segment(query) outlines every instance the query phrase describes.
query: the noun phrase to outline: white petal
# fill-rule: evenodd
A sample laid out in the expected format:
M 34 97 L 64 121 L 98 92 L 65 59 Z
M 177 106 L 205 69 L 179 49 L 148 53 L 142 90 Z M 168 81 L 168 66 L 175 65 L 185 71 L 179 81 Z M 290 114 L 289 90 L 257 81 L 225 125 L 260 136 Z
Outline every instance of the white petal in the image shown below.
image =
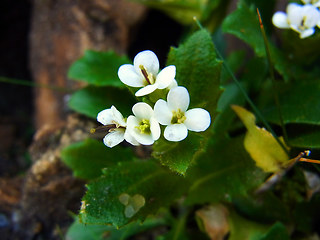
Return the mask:
M 290 27 L 287 20 L 287 15 L 283 12 L 277 12 L 273 15 L 272 20 L 273 23 L 276 27 L 281 28 L 290 28 Z
M 295 3 L 289 3 L 287 7 L 287 16 L 289 25 L 291 25 L 300 26 L 304 16 L 303 10 L 303 6 Z
M 178 86 L 178 84 L 176 80 L 174 78 L 172 82 L 167 88 L 169 89 L 169 90 Z
M 184 123 L 188 129 L 189 130 L 197 132 L 204 131 L 210 126 L 211 120 L 209 112 L 203 109 L 199 108 L 193 108 L 195 109 L 188 110 L 185 114 L 186 119 L 184 122 Z
M 172 111 L 168 108 L 167 102 L 161 99 L 160 99 L 155 103 L 154 110 L 154 115 L 158 122 L 163 125 L 167 125 L 171 124 L 172 115 Z
M 145 145 L 150 145 L 154 143 L 154 140 L 151 134 L 141 134 L 140 130 L 136 127 L 139 127 L 139 119 L 132 115 L 128 117 L 127 122 L 127 129 L 128 133 L 126 134 L 130 134 L 138 143 Z
M 158 74 L 159 70 L 159 62 L 157 57 L 152 51 L 148 50 L 144 51 L 143 51 L 137 54 L 134 59 L 134 66 L 136 70 L 136 71 L 141 72 L 140 65 L 142 65 L 146 70 L 148 74 L 152 73 L 155 77 Z
M 111 148 L 117 145 L 123 141 L 124 139 L 124 130 L 122 129 L 113 129 L 115 130 L 109 133 L 104 137 L 103 141 L 105 145 Z
M 127 125 L 126 132 L 128 132 L 128 134 L 131 134 L 133 130 L 134 130 L 136 126 L 139 126 L 139 121 L 135 116 L 131 115 L 127 118 Z
M 121 126 L 126 127 L 126 123 L 123 116 L 116 108 L 117 107 L 112 106 L 111 108 L 114 119 L 114 120 L 117 124 Z
M 150 128 L 152 137 L 154 141 L 158 140 L 160 137 L 161 131 L 160 126 L 157 120 L 153 117 L 150 120 Z
M 133 65 L 127 64 L 121 65 L 118 71 L 118 76 L 121 81 L 122 82 L 127 85 L 133 87 L 140 87 L 144 86 L 144 79 L 142 74 L 138 73 L 137 72 Z
M 113 114 L 111 108 L 103 110 L 102 111 L 98 113 L 97 117 L 97 121 L 104 125 L 115 124 L 112 122 L 114 119 Z
M 135 116 L 131 115 L 127 118 L 127 127 L 125 133 L 125 138 L 128 138 L 129 141 L 127 142 L 131 141 L 132 137 L 134 140 L 134 137 L 135 133 L 133 133 L 137 130 L 136 127 L 139 126 L 139 121 Z
M 319 11 L 315 6 L 308 4 L 309 5 L 305 5 L 303 9 L 304 15 L 306 18 L 304 24 L 304 26 L 309 27 L 307 28 L 312 28 L 316 26 L 316 25 L 320 19 L 320 15 Z
M 140 131 L 136 129 L 133 133 L 132 135 L 136 140 L 138 142 L 143 145 L 152 145 L 154 142 L 154 140 L 151 134 L 142 134 L 137 132 Z
M 172 82 L 174 80 L 176 73 L 176 67 L 173 65 L 171 65 L 165 68 L 157 75 L 156 82 L 158 84 L 158 88 L 161 89 L 167 88 Z
M 147 95 L 151 93 L 157 89 L 158 87 L 158 85 L 156 84 L 151 84 L 153 85 L 148 85 L 142 88 L 135 93 L 136 96 L 139 97 Z
M 125 127 L 126 125 L 126 123 L 124 119 L 122 114 L 113 106 L 109 109 L 106 109 L 98 113 L 97 117 L 97 121 L 103 124 L 103 125 L 116 124 Z
M 188 133 L 187 127 L 183 124 L 174 124 L 172 125 L 168 125 L 165 129 L 164 133 L 164 137 L 169 141 L 174 141 L 174 142 L 183 140 L 184 139 L 187 137 Z
M 148 120 L 154 115 L 153 110 L 149 104 L 142 102 L 138 102 L 140 103 L 136 103 L 132 108 L 132 111 L 137 118 L 142 119 L 148 119 Z
M 170 110 L 177 110 L 179 109 L 184 112 L 188 109 L 189 104 L 190 100 L 189 94 L 186 88 L 184 87 L 178 86 L 178 87 L 171 89 L 168 94 L 167 98 L 168 106 Z
M 314 34 L 315 30 L 314 28 L 310 28 L 312 29 L 307 29 L 303 31 L 300 32 L 300 37 L 301 39 L 306 38 Z
M 129 143 L 135 146 L 136 146 L 140 145 L 134 138 L 130 133 L 129 135 L 129 131 L 126 130 L 124 135 L 124 139 Z

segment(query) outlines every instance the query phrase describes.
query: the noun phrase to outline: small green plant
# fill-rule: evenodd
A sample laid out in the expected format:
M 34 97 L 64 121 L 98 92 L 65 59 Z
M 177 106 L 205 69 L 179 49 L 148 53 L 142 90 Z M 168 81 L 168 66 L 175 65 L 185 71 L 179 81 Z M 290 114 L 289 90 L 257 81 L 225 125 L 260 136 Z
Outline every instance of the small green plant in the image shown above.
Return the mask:
M 246 43 L 255 53 L 247 56 L 243 51 L 233 51 L 224 59 L 217 47 L 222 48 L 222 43 L 214 44 L 211 32 L 214 24 L 209 24 L 210 14 L 223 7 L 222 1 L 198 1 L 199 5 L 192 5 L 190 0 L 185 3 L 189 8 L 186 17 L 192 12 L 205 24 L 188 35 L 178 47 L 172 47 L 168 54 L 166 67 L 160 71 L 156 54 L 148 50 L 138 53 L 131 64 L 129 58 L 110 52 L 99 52 L 89 51 L 71 66 L 69 73 L 70 78 L 87 82 L 88 86 L 73 93 L 69 105 L 73 110 L 95 119 L 102 124 L 93 130 L 106 133 L 103 140 L 89 139 L 69 146 L 62 151 L 62 159 L 73 171 L 75 176 L 88 181 L 86 194 L 83 198 L 78 218 L 67 234 L 68 239 L 127 239 L 137 234 L 163 227 L 165 231 L 158 234 L 157 239 L 225 239 L 229 233 L 229 240 L 305 239 L 318 233 L 320 204 L 319 185 L 319 166 L 299 162 L 308 160 L 310 149 L 312 158 L 319 158 L 320 138 L 320 69 L 318 65 L 320 35 L 316 25 L 320 23 L 320 15 L 317 0 L 302 6 L 292 2 L 286 13 L 277 13 L 272 17 L 275 0 L 266 7 L 261 1 L 241 0 L 236 10 L 227 16 L 220 16 L 221 28 L 224 33 L 233 35 Z M 175 14 L 170 9 L 180 8 L 184 3 L 178 1 L 144 1 L 150 5 L 163 10 L 169 14 Z M 287 28 L 280 37 L 282 48 L 268 38 L 276 31 L 271 24 L 271 18 L 276 27 Z M 269 16 L 265 21 L 266 33 L 261 31 L 256 7 L 260 7 L 262 16 Z M 146 152 L 147 157 L 141 158 L 136 149 Z M 209 11 L 200 11 L 198 6 L 210 6 Z M 180 14 L 176 19 L 183 19 Z M 308 59 L 301 61 L 301 56 Z

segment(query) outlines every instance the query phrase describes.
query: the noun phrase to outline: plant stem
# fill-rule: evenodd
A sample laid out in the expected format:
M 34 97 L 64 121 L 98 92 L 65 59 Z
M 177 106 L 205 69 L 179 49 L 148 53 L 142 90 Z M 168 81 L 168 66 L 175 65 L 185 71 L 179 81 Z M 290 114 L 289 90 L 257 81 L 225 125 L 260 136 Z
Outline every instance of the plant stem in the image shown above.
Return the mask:
M 273 130 L 269 124 L 265 119 L 259 110 L 251 100 L 245 90 L 235 76 L 223 57 L 215 45 L 214 41 L 212 41 L 215 48 L 216 52 L 218 56 L 222 61 L 222 63 L 227 72 L 228 72 L 235 83 L 245 98 L 248 103 L 255 113 L 256 115 L 261 121 L 267 130 L 271 133 L 278 143 L 289 156 L 289 154 L 288 150 L 285 146 L 280 140 Z M 202 25 L 196 17 L 194 17 L 194 20 L 201 30 L 202 29 L 203 29 Z
M 269 71 L 272 82 L 273 90 L 273 94 L 276 106 L 277 106 L 278 113 L 280 121 L 280 124 L 283 132 L 284 138 L 287 142 L 288 136 L 287 138 L 287 133 L 284 122 L 283 117 L 283 115 L 279 98 L 278 91 L 277 83 L 275 79 L 274 70 L 271 57 L 270 50 L 267 37 L 265 32 L 261 17 L 259 9 L 257 7 L 257 12 L 259 19 L 260 27 L 263 37 L 266 51 L 267 61 L 268 59 Z
M 12 84 L 27 86 L 31 87 L 46 88 L 57 91 L 64 92 L 73 92 L 71 91 L 73 90 L 62 87 L 53 86 L 45 84 L 38 84 L 31 82 L 23 80 L 16 79 L 4 77 L 1 76 L 0 78 L 0 82 L 2 82 Z

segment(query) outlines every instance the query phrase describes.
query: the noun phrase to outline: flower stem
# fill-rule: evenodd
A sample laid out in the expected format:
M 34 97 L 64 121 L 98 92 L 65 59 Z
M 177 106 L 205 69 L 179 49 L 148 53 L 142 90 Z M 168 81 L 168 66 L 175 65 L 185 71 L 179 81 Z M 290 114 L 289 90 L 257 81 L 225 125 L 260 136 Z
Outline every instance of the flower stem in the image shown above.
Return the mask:
M 31 82 L 24 80 L 9 78 L 0 76 L 0 82 L 2 82 L 6 83 L 19 85 L 32 87 L 45 88 L 61 92 L 72 92 L 72 90 L 70 89 L 64 88 L 66 87 L 61 87 L 44 84 L 39 84 Z
M 261 32 L 263 36 L 265 46 L 266 54 L 268 62 L 269 67 L 269 71 L 272 82 L 273 90 L 273 94 L 276 106 L 277 106 L 278 113 L 280 121 L 280 123 L 284 137 L 284 138 L 287 142 L 288 137 L 283 118 L 283 115 L 281 106 L 278 94 L 278 90 L 277 83 L 275 79 L 274 70 L 271 57 L 270 50 L 267 37 L 265 32 L 260 13 L 259 9 L 257 7 L 257 12 L 259 20 Z

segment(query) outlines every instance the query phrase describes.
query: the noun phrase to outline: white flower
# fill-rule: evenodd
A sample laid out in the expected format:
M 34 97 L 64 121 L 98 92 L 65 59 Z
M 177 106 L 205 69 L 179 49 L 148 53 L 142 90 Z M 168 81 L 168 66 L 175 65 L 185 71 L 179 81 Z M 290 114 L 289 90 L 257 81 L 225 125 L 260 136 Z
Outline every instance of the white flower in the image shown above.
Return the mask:
M 273 16 L 272 21 L 275 26 L 279 28 L 290 28 L 299 33 L 301 38 L 305 38 L 311 36 L 315 31 L 314 27 L 317 25 L 320 26 L 320 13 L 318 9 L 311 4 L 301 5 L 294 3 L 290 3 L 286 8 L 287 14 L 283 12 L 276 12 Z
M 303 0 L 301 1 L 305 4 L 311 4 L 316 7 L 320 7 L 320 0 Z
M 139 145 L 139 143 L 128 134 L 127 133 L 125 137 L 126 128 L 127 124 L 121 113 L 113 106 L 110 107 L 112 108 L 106 109 L 98 113 L 97 117 L 97 121 L 103 124 L 109 133 L 104 137 L 103 141 L 105 145 L 111 148 L 117 145 L 123 141 L 125 138 L 125 140 L 133 145 Z
M 187 111 L 189 105 L 190 99 L 189 94 L 186 88 L 180 86 L 170 90 L 167 97 L 167 102 L 161 99 L 157 101 L 154 107 L 155 116 L 159 123 L 163 125 L 167 125 L 164 132 L 164 136 L 167 140 L 172 141 L 180 141 L 186 138 L 188 134 L 188 130 L 197 132 L 204 131 L 210 126 L 211 120 L 209 112 L 201 108 L 197 108 L 191 109 Z
M 176 72 L 176 69 L 174 65 L 170 65 L 159 72 L 159 62 L 157 56 L 151 51 L 148 50 L 141 52 L 135 56 L 133 65 L 129 64 L 125 64 L 120 67 L 118 71 L 118 75 L 121 81 L 125 84 L 132 87 L 143 87 L 134 94 L 139 97 L 140 97 L 151 93 L 157 89 L 162 89 L 166 88 L 170 86 L 174 80 Z
M 158 140 L 160 136 L 161 131 L 160 126 L 157 120 L 155 119 L 153 109 L 147 104 L 143 102 L 139 102 L 133 106 L 132 111 L 135 116 L 132 115 L 128 117 L 127 122 L 127 130 L 125 135 L 130 134 L 138 143 L 145 145 L 150 145 L 154 143 L 154 141 Z

